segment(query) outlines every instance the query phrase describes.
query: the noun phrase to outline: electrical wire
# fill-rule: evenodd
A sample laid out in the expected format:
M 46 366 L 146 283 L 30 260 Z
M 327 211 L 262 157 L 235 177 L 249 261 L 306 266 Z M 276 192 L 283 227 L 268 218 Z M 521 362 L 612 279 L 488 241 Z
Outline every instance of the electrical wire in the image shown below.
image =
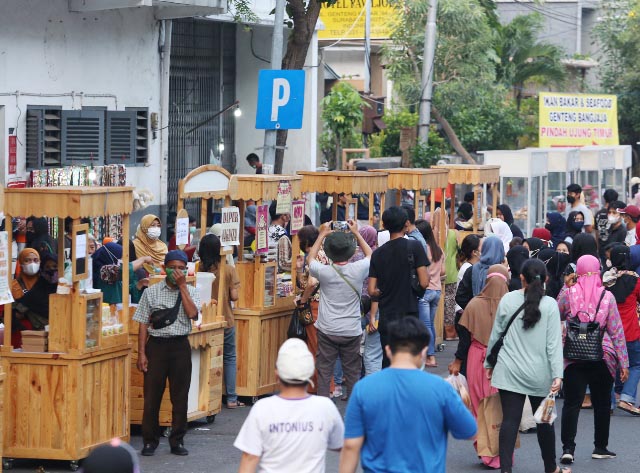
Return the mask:
M 326 46 L 324 46 L 318 49 L 325 49 L 330 48 L 338 44 L 344 40 L 349 38 L 347 38 L 347 37 L 355 27 L 358 22 L 364 13 L 366 9 L 366 1 L 365 4 L 362 8 L 359 14 L 352 24 L 345 32 L 341 38 L 340 38 L 335 42 Z
M 533 5 L 528 3 L 524 3 L 523 1 L 519 0 L 513 0 L 518 4 L 532 11 L 540 14 L 550 19 L 573 26 L 577 28 L 578 24 L 575 22 L 568 21 L 564 19 L 560 16 L 556 16 L 556 14 L 544 10 Z M 575 20 L 575 16 L 570 17 Z

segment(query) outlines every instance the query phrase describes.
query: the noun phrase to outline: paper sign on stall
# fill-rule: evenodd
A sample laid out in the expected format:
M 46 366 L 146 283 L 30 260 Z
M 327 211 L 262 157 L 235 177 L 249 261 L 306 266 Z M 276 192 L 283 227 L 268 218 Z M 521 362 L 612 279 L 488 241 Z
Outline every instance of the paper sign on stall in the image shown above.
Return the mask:
M 88 233 L 84 232 L 76 235 L 76 259 L 86 258 L 87 254 L 87 234 Z
M 255 237 L 256 245 L 256 253 L 261 254 L 268 252 L 268 205 L 262 205 L 257 207 L 256 214 L 256 233 Z
M 292 187 L 290 182 L 286 181 L 280 181 L 278 187 L 277 199 L 276 214 L 288 214 L 291 212 L 292 196 Z
M 305 200 L 300 200 L 292 202 L 291 221 L 291 235 L 297 234 L 300 229 L 304 225 L 305 209 Z
M 224 246 L 234 246 L 240 244 L 239 238 L 240 224 L 240 215 L 238 207 L 223 207 L 221 215 L 221 222 L 222 228 L 220 238 L 221 244 Z
M 0 232 L 0 305 L 2 305 L 13 302 L 14 300 L 11 293 L 9 285 L 9 278 L 10 268 L 8 256 L 8 233 L 5 231 Z
M 177 218 L 175 228 L 176 234 L 175 232 L 176 240 L 176 246 L 187 245 L 189 244 L 189 217 L 185 218 Z

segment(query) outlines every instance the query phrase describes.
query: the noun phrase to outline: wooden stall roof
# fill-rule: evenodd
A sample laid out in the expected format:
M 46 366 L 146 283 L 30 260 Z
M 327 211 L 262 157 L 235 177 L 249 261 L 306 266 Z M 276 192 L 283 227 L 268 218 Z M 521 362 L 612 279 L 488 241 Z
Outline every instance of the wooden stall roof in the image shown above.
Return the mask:
M 211 198 L 220 199 L 228 196 L 228 188 L 231 175 L 228 171 L 221 167 L 213 165 L 204 165 L 190 171 L 184 178 L 179 181 L 178 189 L 179 197 L 184 198 L 201 198 L 206 199 Z
M 133 187 L 104 187 L 64 186 L 62 187 L 32 188 L 5 188 L 5 194 L 4 213 L 9 216 L 64 217 L 78 218 L 107 215 L 130 214 L 133 209 Z
M 444 169 L 408 168 L 392 168 L 388 169 L 372 170 L 370 172 L 383 172 L 388 174 L 387 185 L 388 189 L 405 190 L 427 190 L 447 187 L 448 183 L 448 170 Z
M 500 178 L 499 174 L 500 166 L 496 165 L 467 165 L 463 164 L 459 165 L 449 164 L 451 165 L 437 165 L 432 167 L 436 169 L 445 169 L 449 170 L 449 184 L 485 184 L 498 183 Z
M 282 175 L 267 175 L 237 174 L 232 176 L 229 185 L 229 197 L 233 200 L 273 200 L 277 199 L 278 186 L 280 181 L 289 181 L 292 185 L 292 198 L 298 199 L 302 194 L 301 187 L 302 179 L 300 176 Z
M 386 192 L 387 188 L 387 173 L 383 171 L 374 173 L 365 171 L 298 171 L 298 174 L 302 176 L 302 188 L 303 192 L 323 192 L 331 194 L 337 194 L 341 193 L 352 194 L 367 194 L 371 192 L 376 193 Z

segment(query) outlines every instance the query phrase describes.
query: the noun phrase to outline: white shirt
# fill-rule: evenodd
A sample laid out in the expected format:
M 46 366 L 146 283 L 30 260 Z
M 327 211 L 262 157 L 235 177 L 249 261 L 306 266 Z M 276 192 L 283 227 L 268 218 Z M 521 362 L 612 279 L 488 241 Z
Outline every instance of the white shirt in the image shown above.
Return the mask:
M 463 278 L 468 268 L 472 266 L 472 264 L 468 262 L 464 262 L 461 266 L 458 273 L 457 280 L 457 284 L 461 283 L 460 282 Z M 462 310 L 462 308 L 457 304 L 456 303 L 455 312 Z
M 302 399 L 285 399 L 276 395 L 258 401 L 252 408 L 241 429 L 234 443 L 235 447 L 248 454 L 261 457 L 257 472 L 264 473 L 280 473 L 284 472 L 305 473 L 325 473 L 325 458 L 327 449 L 339 449 L 343 447 L 344 424 L 337 408 L 329 398 L 311 395 Z
M 594 218 L 593 213 L 585 204 L 580 204 L 575 207 L 567 206 L 565 213 L 565 218 L 568 218 L 569 214 L 574 211 L 582 212 L 584 219 L 584 225 L 585 227 L 594 225 Z
M 636 232 L 635 228 L 632 230 L 628 230 L 627 235 L 625 239 L 625 244 L 628 246 L 632 246 L 636 244 Z

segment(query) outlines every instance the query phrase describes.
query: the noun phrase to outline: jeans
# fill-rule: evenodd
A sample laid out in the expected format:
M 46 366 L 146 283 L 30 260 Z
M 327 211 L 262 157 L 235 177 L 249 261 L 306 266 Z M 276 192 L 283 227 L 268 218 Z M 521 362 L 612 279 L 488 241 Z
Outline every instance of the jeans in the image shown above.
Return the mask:
M 626 343 L 629 360 L 629 375 L 628 379 L 624 384 L 620 398 L 621 401 L 628 402 L 635 405 L 636 402 L 637 388 L 640 381 L 640 340 L 631 341 Z
M 329 397 L 330 393 L 330 382 L 334 372 L 336 361 L 339 355 L 341 360 L 344 373 L 343 396 L 348 397 L 351 393 L 354 385 L 359 380 L 362 364 L 362 358 L 360 354 L 360 335 L 351 337 L 325 334 L 318 329 L 318 351 L 316 359 L 316 367 L 318 374 L 318 385 L 317 394 L 320 396 Z
M 343 371 L 340 356 L 336 361 L 333 373 L 334 383 L 337 386 L 341 386 L 343 382 Z
M 564 450 L 575 451 L 575 440 L 581 406 L 587 385 L 591 387 L 591 400 L 594 414 L 594 444 L 596 448 L 606 449 L 608 445 L 610 422 L 610 407 L 611 391 L 613 384 L 613 378 L 610 374 L 604 361 L 596 362 L 577 362 L 566 367 L 564 374 L 564 391 L 565 397 L 561 417 L 561 439 Z
M 428 357 L 435 355 L 435 339 L 436 339 L 434 327 L 434 322 L 438 305 L 441 295 L 441 291 L 427 289 L 422 299 L 418 299 L 418 311 L 419 319 L 424 323 L 430 334 L 430 340 L 427 352 Z
M 501 471 L 504 473 L 511 473 L 512 469 L 513 457 L 514 449 L 526 397 L 525 395 L 504 390 L 499 390 L 503 415 L 503 419 L 499 434 L 499 448 Z M 537 424 L 537 436 L 546 472 L 555 472 L 556 468 L 555 432 L 554 425 L 546 424 Z M 529 396 L 533 412 L 535 412 L 544 398 L 532 396 Z
M 381 370 L 382 364 L 382 348 L 380 342 L 380 335 L 378 331 L 371 333 L 365 332 L 364 351 L 363 357 L 364 371 L 365 376 L 372 374 Z M 378 320 L 379 312 L 376 316 L 376 320 Z
M 236 391 L 236 378 L 237 374 L 236 359 L 236 348 L 235 325 L 234 327 L 225 329 L 224 334 L 223 359 L 223 369 L 226 392 L 226 403 L 236 403 L 238 398 Z

